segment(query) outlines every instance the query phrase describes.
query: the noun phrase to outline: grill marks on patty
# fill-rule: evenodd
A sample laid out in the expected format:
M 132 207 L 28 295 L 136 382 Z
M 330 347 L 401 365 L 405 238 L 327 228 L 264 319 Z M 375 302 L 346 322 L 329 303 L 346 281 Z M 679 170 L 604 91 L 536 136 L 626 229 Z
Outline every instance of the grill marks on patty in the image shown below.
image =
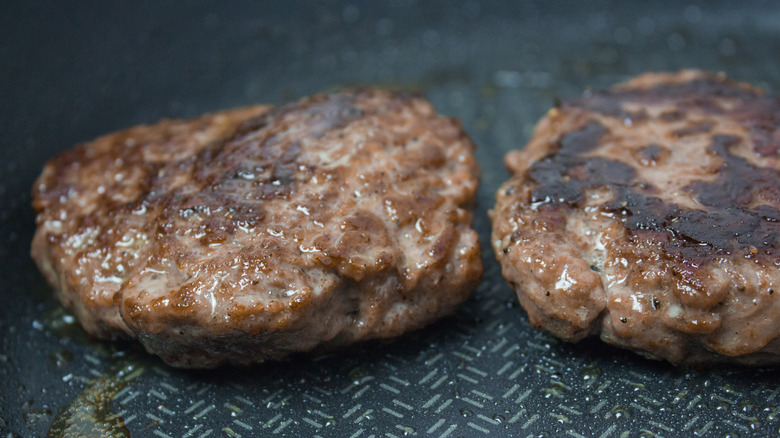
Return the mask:
M 664 250 L 672 256 L 700 264 L 708 259 L 735 252 L 766 265 L 780 262 L 780 210 L 761 201 L 780 202 L 780 173 L 775 169 L 755 166 L 729 151 L 743 141 L 739 136 L 712 133 L 713 123 L 705 123 L 674 132 L 679 136 L 711 132 L 712 138 L 708 152 L 723 159 L 714 182 L 696 181 L 684 188 L 701 204 L 702 209 L 682 208 L 652 195 L 659 190 L 651 184 L 636 181 L 636 168 L 620 161 L 588 156 L 610 133 L 599 121 L 591 120 L 579 130 L 566 133 L 557 141 L 550 154 L 532 165 L 528 173 L 532 186 L 530 202 L 541 208 L 554 208 L 562 204 L 582 209 L 586 191 L 595 188 L 608 188 L 615 196 L 603 206 L 606 211 L 618 213 L 629 230 L 654 232 L 657 240 L 664 243 Z M 593 110 L 614 117 L 622 117 L 629 113 L 620 109 L 625 101 L 657 101 L 667 93 L 684 93 L 692 90 L 712 92 L 714 96 L 747 96 L 761 99 L 755 94 L 725 86 L 709 78 L 682 84 L 662 84 L 648 90 L 601 93 L 597 99 L 576 102 L 571 106 Z M 643 159 L 649 163 L 658 161 L 665 151 L 663 147 L 653 144 L 640 149 Z M 698 96 L 693 101 L 713 109 L 721 107 Z

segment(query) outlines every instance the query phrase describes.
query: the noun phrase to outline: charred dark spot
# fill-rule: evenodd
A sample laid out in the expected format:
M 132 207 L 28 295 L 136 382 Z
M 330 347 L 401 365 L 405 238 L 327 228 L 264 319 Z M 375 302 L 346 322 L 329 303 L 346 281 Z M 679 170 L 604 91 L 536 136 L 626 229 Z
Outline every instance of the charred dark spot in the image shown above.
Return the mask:
M 583 109 L 611 117 L 640 121 L 647 115 L 628 112 L 623 108 L 626 102 L 651 104 L 667 101 L 673 101 L 677 109 L 663 113 L 658 117 L 664 121 L 682 120 L 688 109 L 694 108 L 698 111 L 714 114 L 729 114 L 742 122 L 748 129 L 751 135 L 756 153 L 765 156 L 777 156 L 780 152 L 780 99 L 772 97 L 765 97 L 755 90 L 739 86 L 732 81 L 713 75 L 691 81 L 676 83 L 664 82 L 648 89 L 630 88 L 596 92 L 564 105 Z M 678 135 L 688 135 L 710 131 L 705 124 L 681 130 Z M 729 99 L 739 102 L 737 108 L 724 107 L 718 100 Z
M 706 210 L 685 209 L 636 192 L 625 186 L 611 186 L 618 193 L 614 200 L 604 205 L 607 210 L 622 213 L 627 228 L 635 232 L 641 230 L 671 232 L 674 238 L 668 241 L 656 240 L 663 243 L 665 251 L 681 255 L 685 259 L 693 259 L 715 254 L 728 254 L 736 249 L 748 256 L 776 255 L 778 243 L 780 212 L 766 204 L 754 209 L 746 207 L 752 199 L 751 191 L 763 191 L 767 171 L 775 173 L 774 180 L 780 181 L 776 171 L 764 168 L 759 169 L 749 165 L 741 158 L 728 155 L 717 180 L 711 183 L 698 182 L 690 187 L 701 204 L 710 208 Z
M 706 122 L 684 128 L 674 131 L 674 136 L 680 137 L 710 132 L 713 127 L 713 123 Z
M 673 110 L 671 111 L 667 111 L 660 114 L 659 118 L 663 121 L 668 122 L 680 120 L 684 117 L 684 113 L 678 110 Z
M 592 121 L 583 129 L 563 136 L 559 153 L 548 156 L 536 162 L 529 171 L 529 176 L 539 184 L 532 194 L 532 202 L 547 202 L 564 203 L 574 206 L 579 206 L 583 200 L 583 191 L 588 188 L 603 185 L 611 186 L 628 184 L 635 178 L 635 169 L 624 163 L 598 157 L 590 158 L 584 158 L 578 155 L 588 151 L 597 145 L 604 131 L 604 127 Z
M 602 206 L 607 211 L 618 213 L 633 236 L 652 240 L 661 245 L 667 254 L 687 260 L 700 260 L 723 254 L 739 253 L 763 262 L 780 260 L 780 212 L 774 207 L 780 200 L 780 173 L 776 169 L 755 167 L 744 159 L 730 153 L 729 149 L 742 141 L 739 137 L 722 135 L 714 136 L 710 150 L 724 159 L 716 180 L 712 182 L 697 181 L 687 188 L 705 208 L 701 209 L 682 208 L 653 196 L 654 190 L 648 187 L 641 193 L 636 190 L 635 170 L 625 163 L 598 157 L 582 157 L 596 146 L 605 130 L 596 123 L 592 122 L 583 128 L 563 136 L 558 147 L 558 153 L 550 155 L 533 164 L 527 175 L 536 183 L 529 202 L 546 206 L 539 212 L 561 212 L 556 206 L 582 207 L 585 193 L 589 188 L 608 187 L 614 194 L 613 198 Z M 649 144 L 642 153 L 651 158 L 658 155 L 659 149 Z
M 202 243 L 208 245 L 228 241 L 234 233 L 252 229 L 266 217 L 264 202 L 273 199 L 290 197 L 297 190 L 297 186 L 308 180 L 315 168 L 301 164 L 302 144 L 305 137 L 314 138 L 327 134 L 337 135 L 353 120 L 363 117 L 364 111 L 357 106 L 362 97 L 354 93 L 338 93 L 330 95 L 322 95 L 271 110 L 243 123 L 234 135 L 210 144 L 180 163 L 178 173 L 193 176 L 181 190 L 170 191 L 177 183 L 160 168 L 151 169 L 145 182 L 149 187 L 149 194 L 146 198 L 154 201 L 149 208 L 162 204 L 163 208 L 155 227 L 158 234 L 168 234 L 173 228 L 172 224 L 181 219 L 194 222 L 192 226 L 203 227 Z M 161 198 L 155 198 L 155 187 L 160 187 Z
M 623 105 L 626 99 L 611 93 L 599 91 L 586 96 L 581 99 L 562 106 L 570 106 L 582 108 L 588 111 L 624 120 L 629 119 L 631 123 L 641 121 L 647 119 L 647 115 L 645 111 L 635 112 L 631 112 L 624 109 Z
M 598 146 L 602 136 L 606 131 L 605 127 L 596 121 L 592 121 L 585 125 L 582 129 L 565 134 L 560 140 L 558 153 L 562 155 L 570 155 L 581 154 L 592 150 Z

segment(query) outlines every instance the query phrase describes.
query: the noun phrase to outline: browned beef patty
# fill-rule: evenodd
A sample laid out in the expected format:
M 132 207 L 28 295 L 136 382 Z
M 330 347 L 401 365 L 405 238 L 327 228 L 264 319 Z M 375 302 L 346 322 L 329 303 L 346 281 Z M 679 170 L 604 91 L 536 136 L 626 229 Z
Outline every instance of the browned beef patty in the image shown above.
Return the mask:
M 31 254 L 65 306 L 75 312 L 86 331 L 101 338 L 138 338 L 148 350 L 178 367 L 213 367 L 223 363 L 245 364 L 281 358 L 293 352 L 340 346 L 367 339 L 393 337 L 423 326 L 453 311 L 476 287 L 482 272 L 478 236 L 470 227 L 478 177 L 473 145 L 456 120 L 436 115 L 430 104 L 420 98 L 377 90 L 352 90 L 316 96 L 274 109 L 258 106 L 207 115 L 188 121 L 168 120 L 113 133 L 63 153 L 48 163 L 32 189 L 38 224 Z
M 733 82 L 723 76 L 685 70 L 677 74 L 646 74 L 604 92 L 586 92 L 582 97 L 553 108 L 541 121 L 525 150 L 510 152 L 505 161 L 514 176 L 497 192 L 497 204 L 491 214 L 493 226 L 492 245 L 508 282 L 515 290 L 533 325 L 571 342 L 593 336 L 644 355 L 678 364 L 705 364 L 724 361 L 755 365 L 780 363 L 780 102 L 747 85 Z

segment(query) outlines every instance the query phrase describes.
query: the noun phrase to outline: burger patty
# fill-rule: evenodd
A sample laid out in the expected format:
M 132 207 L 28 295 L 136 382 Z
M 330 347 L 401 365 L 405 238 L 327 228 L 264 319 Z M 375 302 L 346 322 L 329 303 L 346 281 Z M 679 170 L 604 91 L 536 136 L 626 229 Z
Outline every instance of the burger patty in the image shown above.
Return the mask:
M 65 152 L 48 162 L 32 190 L 38 225 L 31 254 L 65 306 L 74 312 L 87 332 L 101 338 L 136 338 L 172 366 L 195 368 L 213 367 L 225 363 L 246 364 L 281 358 L 291 353 L 336 347 L 367 339 L 395 337 L 449 314 L 475 289 L 482 272 L 478 235 L 470 228 L 479 170 L 473 156 L 474 146 L 455 119 L 438 116 L 428 102 L 413 96 L 365 88 L 318 95 L 278 108 L 258 106 L 205 115 L 191 120 L 167 120 L 114 133 Z
M 497 193 L 497 203 L 490 216 L 493 224 L 492 244 L 504 276 L 516 292 L 533 326 L 571 342 L 598 335 L 603 341 L 676 364 L 705 365 L 721 361 L 763 366 L 780 362 L 780 100 L 745 84 L 733 82 L 723 76 L 687 70 L 676 74 L 645 74 L 605 92 L 591 92 L 551 110 L 540 122 L 526 149 L 509 153 L 504 159 L 513 176 Z

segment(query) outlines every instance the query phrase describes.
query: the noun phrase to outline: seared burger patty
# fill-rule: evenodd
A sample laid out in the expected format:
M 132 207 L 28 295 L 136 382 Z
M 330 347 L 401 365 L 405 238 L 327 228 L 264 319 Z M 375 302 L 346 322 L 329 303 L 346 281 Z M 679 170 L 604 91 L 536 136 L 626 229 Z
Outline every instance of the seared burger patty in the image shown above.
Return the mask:
M 430 104 L 419 98 L 376 90 L 355 90 L 316 96 L 274 109 L 259 106 L 212 114 L 186 121 L 171 120 L 110 134 L 61 154 L 46 165 L 33 190 L 38 225 L 31 254 L 65 306 L 75 312 L 87 332 L 102 338 L 135 337 L 171 365 L 190 368 L 213 367 L 223 363 L 245 364 L 281 358 L 293 352 L 335 347 L 366 339 L 393 337 L 422 326 L 453 311 L 477 285 L 482 269 L 477 235 L 470 227 L 478 177 L 473 145 L 456 120 L 436 115 Z
M 553 109 L 542 119 L 526 149 L 509 153 L 505 162 L 514 176 L 497 192 L 497 204 L 491 214 L 493 226 L 492 244 L 507 280 L 514 288 L 533 325 L 571 342 L 598 335 L 606 342 L 676 364 L 705 364 L 724 361 L 755 365 L 779 364 L 780 356 L 780 100 L 747 85 L 733 82 L 722 76 L 686 70 L 677 74 L 646 74 L 605 92 L 593 92 Z

